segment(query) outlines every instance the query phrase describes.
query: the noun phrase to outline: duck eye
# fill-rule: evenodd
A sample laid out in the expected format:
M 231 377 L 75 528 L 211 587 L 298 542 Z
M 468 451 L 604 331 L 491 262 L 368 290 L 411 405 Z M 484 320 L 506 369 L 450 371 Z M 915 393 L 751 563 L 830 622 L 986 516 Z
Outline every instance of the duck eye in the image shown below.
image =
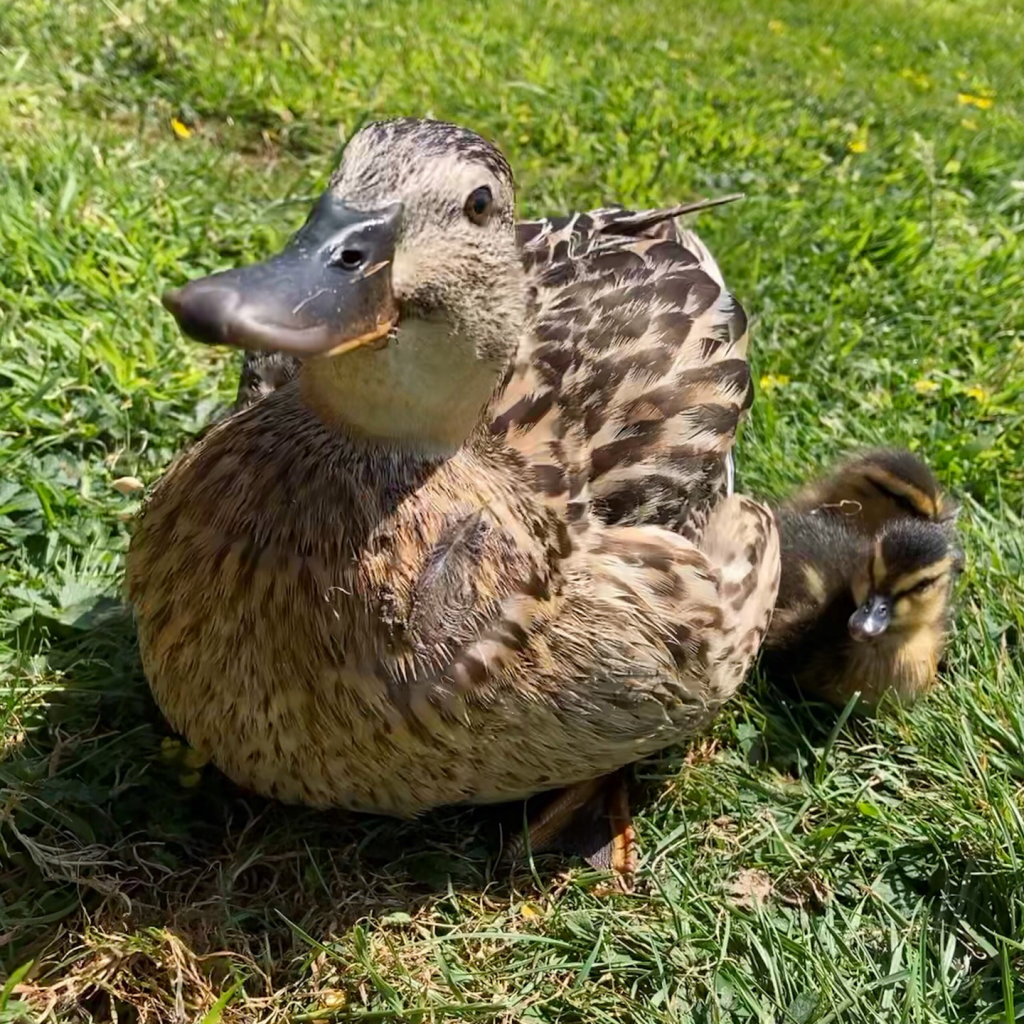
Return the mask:
M 488 186 L 481 186 L 471 192 L 465 203 L 464 211 L 469 220 L 480 226 L 486 224 L 490 217 L 493 205 L 493 198 L 491 190 Z
M 331 256 L 330 263 L 333 266 L 338 267 L 346 271 L 352 271 L 360 268 L 365 261 L 365 255 L 361 250 L 350 248 L 344 248 L 337 251 Z

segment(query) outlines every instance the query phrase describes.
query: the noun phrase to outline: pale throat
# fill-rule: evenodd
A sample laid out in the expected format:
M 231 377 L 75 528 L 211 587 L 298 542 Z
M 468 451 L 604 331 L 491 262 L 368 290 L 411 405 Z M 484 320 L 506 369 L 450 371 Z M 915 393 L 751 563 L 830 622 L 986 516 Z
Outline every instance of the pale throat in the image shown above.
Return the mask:
M 300 374 L 301 401 L 327 424 L 339 428 L 354 439 L 382 443 L 427 456 L 446 456 L 458 450 L 477 426 L 498 382 L 502 366 L 478 358 L 470 341 L 452 336 L 449 325 L 421 320 L 403 321 L 397 337 L 381 349 L 365 348 L 337 356 L 305 361 Z

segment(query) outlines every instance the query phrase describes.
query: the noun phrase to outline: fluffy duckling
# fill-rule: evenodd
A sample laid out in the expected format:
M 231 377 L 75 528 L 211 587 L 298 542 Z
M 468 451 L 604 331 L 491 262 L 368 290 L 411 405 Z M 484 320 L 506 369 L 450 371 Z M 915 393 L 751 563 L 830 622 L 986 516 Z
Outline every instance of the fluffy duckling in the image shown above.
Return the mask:
M 280 352 L 245 351 L 241 370 L 234 409 L 236 411 L 247 407 L 298 377 L 300 365 L 299 359 Z
M 554 844 L 598 806 L 611 865 L 627 886 L 634 849 L 619 769 L 700 730 L 738 688 L 764 636 L 779 583 L 778 535 L 770 509 L 728 490 L 736 427 L 752 399 L 745 317 L 700 239 L 673 224 L 682 207 L 638 212 L 608 209 L 516 225 L 512 171 L 502 154 L 481 136 L 449 123 L 403 119 L 365 126 L 351 141 L 327 191 L 284 251 L 268 261 L 192 282 L 164 299 L 184 331 L 201 341 L 296 357 L 294 378 L 212 427 L 164 476 L 140 515 L 128 558 L 127 589 L 136 611 L 144 671 L 171 725 L 237 783 L 282 800 L 409 817 L 443 804 L 500 802 L 566 789 L 531 827 L 532 849 Z M 580 850 L 600 863 L 601 849 Z
M 888 692 L 907 705 L 933 687 L 948 633 L 953 585 L 962 567 L 962 556 L 952 524 L 952 509 L 927 466 L 913 454 L 889 449 L 855 459 L 782 506 L 777 513 L 782 545 L 782 577 L 774 616 L 765 642 L 764 667 L 779 679 L 794 679 L 802 690 L 841 706 L 858 690 L 865 705 L 873 709 Z
M 906 516 L 938 522 L 949 521 L 956 517 L 957 507 L 943 492 L 934 474 L 924 461 L 908 450 L 896 448 L 879 448 L 863 452 L 841 464 L 831 472 L 803 488 L 786 502 L 786 509 L 792 513 L 810 513 L 841 517 L 849 526 L 869 535 L 875 535 L 887 522 Z

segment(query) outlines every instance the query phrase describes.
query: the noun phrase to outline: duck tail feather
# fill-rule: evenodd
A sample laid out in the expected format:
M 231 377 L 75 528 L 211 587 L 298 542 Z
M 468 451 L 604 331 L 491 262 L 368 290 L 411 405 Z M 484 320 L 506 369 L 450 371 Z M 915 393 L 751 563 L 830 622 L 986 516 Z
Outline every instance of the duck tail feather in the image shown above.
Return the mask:
M 611 218 L 601 228 L 602 232 L 631 236 L 641 235 L 660 224 L 681 217 L 737 201 L 745 197 L 742 192 L 708 199 L 702 199 L 669 207 L 655 208 L 639 211 L 623 211 Z

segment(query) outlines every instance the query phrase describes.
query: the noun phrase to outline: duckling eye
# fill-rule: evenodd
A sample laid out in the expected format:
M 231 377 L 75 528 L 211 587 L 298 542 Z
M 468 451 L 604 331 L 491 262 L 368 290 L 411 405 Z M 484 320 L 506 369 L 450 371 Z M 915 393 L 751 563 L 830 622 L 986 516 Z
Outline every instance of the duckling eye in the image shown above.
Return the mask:
M 480 226 L 485 225 L 489 219 L 492 211 L 493 199 L 491 189 L 487 186 L 481 186 L 471 192 L 465 203 L 464 211 L 469 220 Z
M 925 592 L 934 586 L 938 582 L 937 578 L 928 578 L 921 581 L 912 587 L 903 592 L 901 596 L 919 595 Z

